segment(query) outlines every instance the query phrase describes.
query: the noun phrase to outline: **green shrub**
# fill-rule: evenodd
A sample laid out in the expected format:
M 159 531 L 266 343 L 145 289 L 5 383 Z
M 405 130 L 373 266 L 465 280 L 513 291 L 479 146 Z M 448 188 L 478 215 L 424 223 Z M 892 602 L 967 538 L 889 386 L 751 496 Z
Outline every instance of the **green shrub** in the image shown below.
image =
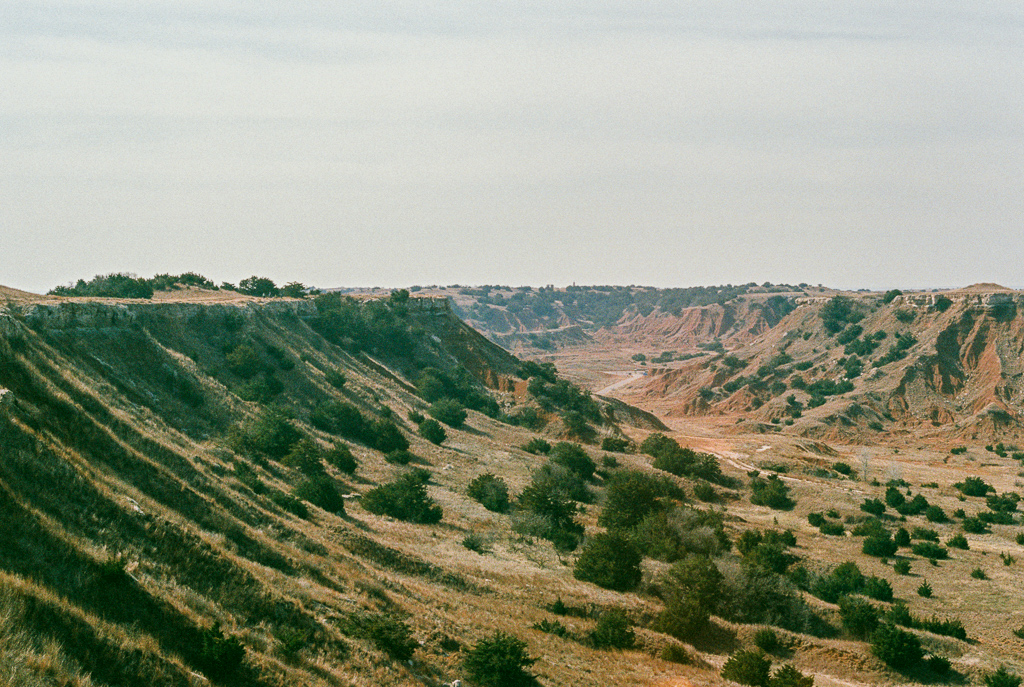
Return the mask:
M 334 369 L 330 369 L 325 372 L 325 378 L 329 385 L 337 389 L 342 389 L 347 382 L 346 376 L 338 370 Z
M 406 465 L 415 460 L 416 456 L 407 450 L 398 449 L 388 452 L 384 457 L 387 462 L 396 465 Z
M 933 593 L 931 585 L 924 579 L 917 589 L 917 594 L 922 597 L 927 598 L 931 598 Z
M 237 637 L 226 637 L 221 630 L 220 623 L 216 622 L 212 628 L 201 630 L 201 644 L 197 661 L 197 665 L 206 676 L 214 680 L 221 680 L 229 678 L 238 670 L 245 656 L 245 648 Z
M 845 529 L 842 523 L 838 522 L 824 522 L 819 527 L 819 531 L 823 534 L 831 536 L 843 536 L 845 533 Z
M 929 528 L 915 527 L 911 533 L 911 538 L 915 539 L 935 542 L 939 542 L 939 536 L 937 532 Z
M 710 610 L 697 599 L 688 595 L 673 595 L 666 603 L 665 607 L 656 619 L 654 626 L 655 630 L 668 634 L 684 642 L 691 642 L 705 634 L 709 626 Z
M 483 555 L 490 551 L 490 543 L 488 538 L 478 533 L 469 533 L 463 538 L 462 543 L 463 547 L 467 549 Z
M 596 535 L 587 542 L 575 563 L 573 573 L 576 579 L 591 582 L 601 587 L 618 591 L 625 591 L 635 588 L 640 582 L 642 575 L 641 567 L 642 555 L 630 540 L 614 532 Z
M 910 561 L 903 559 L 895 562 L 893 566 L 895 572 L 899 575 L 907 575 L 910 573 L 911 565 Z
M 982 568 L 979 567 L 972 570 L 970 574 L 972 578 L 983 580 L 988 579 L 987 575 Z
M 904 527 L 898 528 L 893 537 L 895 543 L 901 548 L 909 547 L 911 543 L 911 537 L 909 532 Z
M 300 439 L 302 435 L 282 412 L 276 409 L 265 409 L 259 417 L 242 425 L 239 433 L 235 435 L 237 447 L 243 451 L 247 449 L 258 451 L 278 459 L 283 458 Z
M 718 493 L 710 483 L 700 480 L 694 485 L 693 490 L 694 496 L 699 500 L 705 502 L 717 502 L 720 498 Z
M 948 522 L 948 518 L 941 507 L 934 505 L 929 505 L 925 511 L 925 517 L 929 522 L 940 523 Z
M 843 626 L 851 635 L 859 639 L 866 639 L 871 636 L 880 624 L 880 614 L 874 606 L 865 600 L 853 597 L 845 596 L 839 599 L 840 620 Z
M 502 513 L 507 511 L 510 505 L 507 485 L 503 479 L 490 473 L 485 473 L 473 479 L 467 487 L 467 495 L 474 499 L 490 511 Z
M 324 453 L 323 457 L 326 462 L 340 471 L 350 475 L 355 473 L 357 466 L 357 461 L 347 445 L 340 443 L 335 443 L 333 447 Z
M 394 422 L 386 419 L 378 419 L 371 424 L 370 431 L 372 438 L 372 444 L 374 448 L 383 453 L 387 454 L 393 451 L 402 450 L 407 450 L 410 446 L 408 441 Z
M 602 439 L 601 448 L 604 451 L 621 453 L 625 453 L 630 444 L 630 443 L 627 439 L 620 437 L 606 437 Z
M 372 641 L 375 646 L 395 660 L 406 661 L 410 659 L 419 644 L 413 639 L 411 628 L 405 619 L 391 612 L 381 613 L 359 613 L 350 615 L 342 624 L 342 631 L 351 636 Z
M 998 670 L 984 676 L 984 680 L 986 687 L 1019 687 L 1021 681 L 1021 677 L 1007 670 L 1003 665 Z
M 810 586 L 810 592 L 815 596 L 831 603 L 835 603 L 843 596 L 858 593 L 862 590 L 865 583 L 865 578 L 855 563 L 848 561 L 841 564 L 827 574 L 818 576 Z
M 390 483 L 378 486 L 365 494 L 361 500 L 362 507 L 371 513 L 387 515 L 400 520 L 431 525 L 441 520 L 443 513 L 441 508 L 427 494 L 425 485 L 420 477 L 414 474 L 407 474 Z
M 549 621 L 545 619 L 534 624 L 532 628 L 546 633 L 561 637 L 567 637 L 570 635 L 568 628 L 559 621 Z
M 549 442 L 543 439 L 534 437 L 521 448 L 525 451 L 532 454 L 548 454 L 552 448 Z
M 303 438 L 294 444 L 282 461 L 284 465 L 297 469 L 307 475 L 312 476 L 323 474 L 324 470 L 322 464 L 322 450 L 311 440 Z
M 467 413 L 462 404 L 455 400 L 446 398 L 435 401 L 428 410 L 428 414 L 435 419 L 453 428 L 461 428 L 467 417 Z
M 308 509 L 302 501 L 294 496 L 274 489 L 271 489 L 268 495 L 271 501 L 284 510 L 304 519 L 308 518 L 309 514 Z
M 525 671 L 537 660 L 528 656 L 526 643 L 513 636 L 498 631 L 491 636 L 478 642 L 466 652 L 463 662 L 463 666 L 470 680 L 484 687 L 515 687 L 519 685 L 528 685 L 533 682 L 533 677 Z
M 436 445 L 442 444 L 447 438 L 447 433 L 440 423 L 432 418 L 428 418 L 419 423 L 418 431 L 419 435 Z
M 310 423 L 316 428 L 326 432 L 339 435 L 354 441 L 371 444 L 373 437 L 370 424 L 358 409 L 353 404 L 334 401 L 328 401 L 317 404 L 310 413 Z
M 925 541 L 914 544 L 911 549 L 914 554 L 929 559 L 944 559 L 948 558 L 948 550 L 940 545 L 933 542 Z
M 683 645 L 674 643 L 664 646 L 659 654 L 659 658 L 665 661 L 682 665 L 688 665 L 692 663 L 693 659 Z
M 879 516 L 883 514 L 886 509 L 885 505 L 879 499 L 865 499 L 860 506 L 860 510 L 875 516 Z
M 866 579 L 862 590 L 865 596 L 879 601 L 888 602 L 892 601 L 894 593 L 890 583 L 886 580 L 879 577 L 873 576 Z
M 819 512 L 810 512 L 807 516 L 808 523 L 814 527 L 820 527 L 826 522 L 825 518 L 823 514 Z
M 293 492 L 296 497 L 312 503 L 329 512 L 336 513 L 343 513 L 345 509 L 344 501 L 338 492 L 333 480 L 325 475 L 319 475 L 311 478 L 296 487 Z
M 589 643 L 597 649 L 622 649 L 631 648 L 635 642 L 635 635 L 632 629 L 632 623 L 623 609 L 617 608 L 612 608 L 601 614 L 595 627 L 588 636 Z
M 551 448 L 549 453 L 550 459 L 553 463 L 563 466 L 586 481 L 591 479 L 596 469 L 596 465 L 593 460 L 579 444 L 567 442 L 559 442 Z
M 871 640 L 871 652 L 890 667 L 899 671 L 908 671 L 921 664 L 924 654 L 917 636 L 888 624 L 880 626 L 873 634 Z
M 946 543 L 947 547 L 954 548 L 965 550 L 969 550 L 969 544 L 966 538 L 961 534 L 957 534 L 950 538 Z
M 630 529 L 636 526 L 653 512 L 664 509 L 666 499 L 681 499 L 683 495 L 682 489 L 668 478 L 634 470 L 617 470 L 605 481 L 605 503 L 598 520 L 598 524 L 609 529 Z
M 769 681 L 769 687 L 813 687 L 814 681 L 813 676 L 806 676 L 790 664 L 785 664 L 777 669 Z
M 766 479 L 756 477 L 752 478 L 750 484 L 752 492 L 750 500 L 753 505 L 760 505 L 779 510 L 790 510 L 795 506 L 795 502 L 789 496 L 789 487 L 776 475 L 771 475 Z
M 742 684 L 754 687 L 768 687 L 771 663 L 760 651 L 750 650 L 742 650 L 735 653 L 727 659 L 720 673 L 723 678 Z
M 866 537 L 863 542 L 862 547 L 862 552 L 867 555 L 885 558 L 894 555 L 898 548 L 896 543 L 887 532 L 885 535 L 877 535 Z
M 753 641 L 754 645 L 767 654 L 774 654 L 784 649 L 784 647 L 778 635 L 773 629 L 767 628 L 763 628 L 756 631 L 753 637 Z
M 979 477 L 973 476 L 969 476 L 962 482 L 953 485 L 962 492 L 966 496 L 970 496 L 985 497 L 990 491 L 995 492 L 994 488 L 985 482 Z

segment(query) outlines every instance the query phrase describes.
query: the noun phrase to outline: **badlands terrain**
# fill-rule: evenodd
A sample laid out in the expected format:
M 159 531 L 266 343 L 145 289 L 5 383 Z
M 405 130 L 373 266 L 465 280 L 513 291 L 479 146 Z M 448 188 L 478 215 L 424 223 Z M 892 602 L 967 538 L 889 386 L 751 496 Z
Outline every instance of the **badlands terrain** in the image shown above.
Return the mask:
M 271 297 L 248 295 L 190 279 L 165 280 L 151 297 L 41 296 L 0 287 L 0 678 L 13 685 L 445 685 L 714 685 L 768 680 L 736 669 L 744 660 L 771 664 L 771 685 L 974 684 L 1008 687 L 1024 668 L 1024 534 L 1018 506 L 1024 444 L 1023 294 L 990 284 L 938 292 L 837 292 L 821 287 L 766 284 L 666 290 L 637 287 L 435 287 Z

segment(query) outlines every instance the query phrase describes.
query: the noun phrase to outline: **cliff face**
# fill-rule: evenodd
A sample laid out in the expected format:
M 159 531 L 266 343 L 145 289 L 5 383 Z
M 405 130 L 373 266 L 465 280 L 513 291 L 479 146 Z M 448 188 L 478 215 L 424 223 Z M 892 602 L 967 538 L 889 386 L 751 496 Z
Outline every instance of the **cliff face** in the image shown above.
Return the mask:
M 730 351 L 743 367 L 735 368 L 723 364 L 724 356 L 696 360 L 677 369 L 654 369 L 635 393 L 649 403 L 657 403 L 668 412 L 682 415 L 743 414 L 756 421 L 784 428 L 790 419 L 793 430 L 813 436 L 866 442 L 880 431 L 922 430 L 950 440 L 985 433 L 1021 434 L 1024 415 L 1024 295 L 1004 289 L 973 288 L 960 291 L 902 295 L 885 304 L 876 296 L 849 296 L 853 322 L 840 321 L 830 332 L 826 325 L 831 298 L 798 298 L 798 308 L 774 326 L 766 329 L 762 321 L 736 329 L 761 332 L 746 344 Z M 826 383 L 852 385 L 851 389 L 833 393 Z M 791 395 L 798 406 L 786 402 Z

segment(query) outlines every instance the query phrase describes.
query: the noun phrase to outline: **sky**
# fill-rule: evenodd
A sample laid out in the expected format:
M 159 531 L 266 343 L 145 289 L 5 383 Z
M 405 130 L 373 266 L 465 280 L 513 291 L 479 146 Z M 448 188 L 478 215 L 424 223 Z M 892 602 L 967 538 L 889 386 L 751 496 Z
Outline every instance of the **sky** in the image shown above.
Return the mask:
M 664 287 L 758 282 L 823 284 L 840 288 L 937 288 L 988 282 L 1024 288 L 1024 3 L 1015 0 L 918 2 L 693 0 L 538 0 L 333 2 L 212 0 L 5 0 L 0 5 L 0 284 L 37 292 L 97 274 L 198 272 L 220 283 L 256 275 L 319 286 L 644 284 Z

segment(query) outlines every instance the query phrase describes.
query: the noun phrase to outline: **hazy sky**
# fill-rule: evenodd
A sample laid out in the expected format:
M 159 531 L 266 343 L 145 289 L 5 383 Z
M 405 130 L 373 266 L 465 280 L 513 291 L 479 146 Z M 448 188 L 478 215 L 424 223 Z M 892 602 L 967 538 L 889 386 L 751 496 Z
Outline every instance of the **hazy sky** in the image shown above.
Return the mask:
M 198 271 L 219 282 L 256 274 L 321 286 L 444 284 L 650 284 L 659 286 L 759 282 L 805 282 L 855 288 L 956 286 L 985 280 L 1024 287 L 1024 4 L 1017 0 L 920 2 L 544 0 L 322 2 L 215 0 L 4 0 L 0 5 L 0 284 L 38 291 L 97 273 Z

